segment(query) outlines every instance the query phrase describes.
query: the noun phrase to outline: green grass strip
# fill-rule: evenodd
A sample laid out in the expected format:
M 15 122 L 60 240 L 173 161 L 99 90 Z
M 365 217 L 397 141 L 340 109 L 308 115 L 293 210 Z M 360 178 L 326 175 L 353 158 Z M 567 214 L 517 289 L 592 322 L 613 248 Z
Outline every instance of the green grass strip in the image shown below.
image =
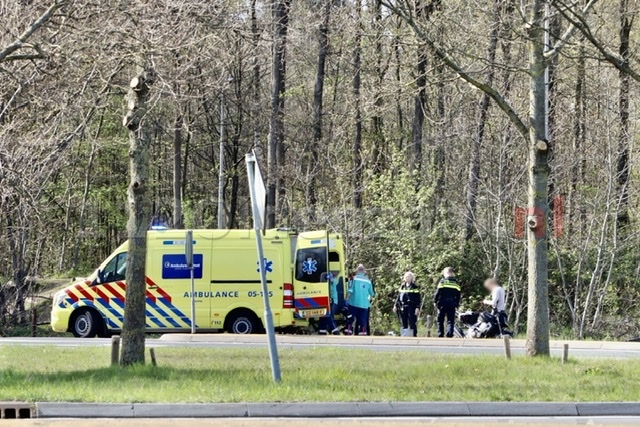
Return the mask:
M 451 356 L 418 351 L 386 352 L 363 350 L 317 348 L 305 349 L 281 349 L 280 354 L 283 373 L 283 384 L 272 384 L 267 350 L 258 348 L 236 349 L 192 349 L 156 348 L 158 367 L 141 366 L 125 369 L 109 367 L 110 348 L 62 348 L 15 346 L 0 348 L 0 400 L 102 402 L 282 402 L 309 401 L 622 401 L 637 400 L 640 395 L 640 360 L 577 359 L 563 366 L 558 359 L 531 359 L 520 357 L 507 361 L 498 356 Z

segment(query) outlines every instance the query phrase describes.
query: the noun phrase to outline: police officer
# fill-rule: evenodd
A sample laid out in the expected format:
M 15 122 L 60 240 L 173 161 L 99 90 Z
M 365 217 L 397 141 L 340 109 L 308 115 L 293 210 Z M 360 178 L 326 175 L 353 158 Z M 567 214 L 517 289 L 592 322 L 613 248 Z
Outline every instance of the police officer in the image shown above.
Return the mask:
M 454 275 L 452 267 L 448 267 L 443 270 L 443 278 L 439 281 L 435 295 L 434 300 L 438 313 L 437 317 L 438 331 L 438 337 L 444 337 L 444 322 L 446 316 L 447 324 L 447 329 L 446 336 L 450 338 L 454 336 L 455 317 L 457 308 L 459 307 L 461 296 L 461 288 Z
M 402 327 L 402 331 L 401 335 L 405 336 L 407 330 L 411 330 L 414 337 L 417 337 L 417 320 L 421 306 L 421 298 L 420 291 L 415 282 L 415 275 L 409 271 L 404 274 L 402 283 L 400 287 L 399 292 L 393 307 L 393 312 L 398 314 L 401 320 Z

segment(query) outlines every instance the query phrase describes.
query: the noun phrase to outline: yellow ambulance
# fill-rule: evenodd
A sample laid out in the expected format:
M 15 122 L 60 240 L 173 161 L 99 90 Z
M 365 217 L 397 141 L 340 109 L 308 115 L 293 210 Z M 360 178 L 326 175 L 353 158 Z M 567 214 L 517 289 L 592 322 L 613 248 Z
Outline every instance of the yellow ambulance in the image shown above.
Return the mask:
M 243 334 L 264 332 L 263 302 L 254 230 L 193 230 L 193 268 L 195 288 L 195 324 L 198 332 L 224 331 Z M 263 237 L 264 255 L 263 265 L 266 272 L 275 327 L 282 331 L 308 326 L 309 320 L 327 315 L 329 308 L 329 272 L 339 277 L 339 298 L 344 298 L 344 245 L 340 235 L 319 231 L 299 233 L 276 229 L 266 231 Z M 125 278 L 128 242 L 125 242 L 109 256 L 91 276 L 58 292 L 54 297 L 51 319 L 52 330 L 59 332 L 71 332 L 77 337 L 108 336 L 121 331 L 124 317 L 126 283 Z M 186 262 L 184 230 L 148 231 L 146 267 L 146 328 L 149 333 L 186 332 L 191 331 L 191 272 Z

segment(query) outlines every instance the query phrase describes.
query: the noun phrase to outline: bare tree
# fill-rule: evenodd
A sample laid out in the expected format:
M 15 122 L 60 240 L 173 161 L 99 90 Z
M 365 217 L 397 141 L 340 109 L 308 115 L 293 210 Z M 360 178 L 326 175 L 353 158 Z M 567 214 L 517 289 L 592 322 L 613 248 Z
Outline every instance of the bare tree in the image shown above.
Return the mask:
M 468 181 L 466 207 L 467 210 L 465 238 L 467 241 L 472 238 L 474 231 L 477 202 L 477 196 L 479 181 L 481 158 L 481 149 L 485 134 L 487 118 L 491 100 L 490 96 L 487 92 L 483 92 L 478 103 L 478 116 L 475 134 L 471 150 L 471 156 L 468 175 Z M 485 80 L 488 85 L 492 86 L 494 81 L 496 56 L 501 19 L 501 12 L 503 8 L 503 0 L 494 0 L 494 14 L 495 20 L 490 29 L 487 49 L 486 54 L 486 67 Z
M 619 71 L 620 88 L 619 91 L 619 118 L 620 122 L 619 145 L 619 151 L 617 165 L 618 183 L 618 191 L 621 199 L 617 220 L 619 225 L 623 226 L 629 224 L 629 215 L 628 211 L 629 197 L 629 192 L 628 188 L 629 184 L 630 169 L 629 152 L 629 142 L 631 138 L 629 126 L 630 79 L 630 76 L 625 71 Z M 631 54 L 630 42 L 631 38 L 631 32 L 635 16 L 635 13 L 629 10 L 629 0 L 620 0 L 620 25 L 619 36 L 620 40 L 619 51 L 619 55 L 623 62 L 628 66 Z
M 276 207 L 281 215 L 284 207 L 286 193 L 284 171 L 283 173 L 285 152 L 284 139 L 284 122 L 286 67 L 286 50 L 290 5 L 290 0 L 272 0 L 274 33 L 272 69 L 272 89 L 271 106 L 270 129 L 268 149 L 267 206 L 267 228 L 272 228 L 276 226 Z
M 128 231 L 129 242 L 126 275 L 126 301 L 122 334 L 122 349 L 121 364 L 125 366 L 145 362 L 145 335 L 146 315 L 145 304 L 146 282 L 146 255 L 147 231 L 151 220 L 149 187 L 150 177 L 149 169 L 150 159 L 150 139 L 147 121 L 147 104 L 150 88 L 156 78 L 150 64 L 138 65 L 137 75 L 132 78 L 127 96 L 127 110 L 122 123 L 129 130 L 130 182 L 128 193 L 129 212 Z
M 317 60 L 316 76 L 314 88 L 313 101 L 313 134 L 309 152 L 309 157 L 307 167 L 308 182 L 307 205 L 310 210 L 310 218 L 312 222 L 315 220 L 315 215 L 317 199 L 316 178 L 317 171 L 319 167 L 319 157 L 318 152 L 323 136 L 323 108 L 324 88 L 326 61 L 329 48 L 329 39 L 328 35 L 329 27 L 329 21 L 332 4 L 331 0 L 323 0 L 321 23 L 318 30 L 318 38 L 319 44 Z
M 363 190 L 362 175 L 363 162 L 362 155 L 362 133 L 363 129 L 361 89 L 361 75 L 362 28 L 362 0 L 355 0 L 355 14 L 356 24 L 355 45 L 353 53 L 353 67 L 354 71 L 353 82 L 354 110 L 354 116 L 355 124 L 353 146 L 352 150 L 353 186 L 353 206 L 356 208 L 362 208 L 362 194 Z
M 11 43 L 0 50 L 0 63 L 12 61 L 41 59 L 45 57 L 44 53 L 38 45 L 33 43 L 29 43 L 30 38 L 50 20 L 60 8 L 64 6 L 66 2 L 62 0 L 55 0 L 43 14 L 38 18 L 22 33 Z M 27 49 L 28 53 L 17 53 L 23 49 Z

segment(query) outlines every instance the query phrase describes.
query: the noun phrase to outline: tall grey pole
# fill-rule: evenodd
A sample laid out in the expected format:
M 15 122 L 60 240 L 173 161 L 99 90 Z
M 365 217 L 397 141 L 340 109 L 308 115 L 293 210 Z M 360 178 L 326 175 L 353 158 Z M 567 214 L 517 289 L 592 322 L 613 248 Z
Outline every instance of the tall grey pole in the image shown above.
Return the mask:
M 224 171 L 225 167 L 224 154 L 224 150 L 226 135 L 226 120 L 225 101 L 224 90 L 223 88 L 220 101 L 220 131 L 219 152 L 219 171 L 218 194 L 218 204 L 217 227 L 219 229 L 226 229 L 224 222 L 225 218 L 224 207 Z
M 196 333 L 196 319 L 195 296 L 195 286 L 193 254 L 193 234 L 192 230 L 187 230 L 185 238 L 185 256 L 187 265 L 190 271 L 191 299 L 190 303 L 191 305 L 191 333 L 194 334 Z
M 246 154 L 246 160 L 252 208 L 252 212 L 254 221 L 254 230 L 256 238 L 256 242 L 261 284 L 264 307 L 264 317 L 266 324 L 266 328 L 273 380 L 278 383 L 281 382 L 281 374 L 272 312 L 270 307 L 269 294 L 264 263 L 264 255 L 262 243 L 261 226 L 262 221 L 256 194 L 255 183 L 255 172 L 256 160 L 254 154 Z

